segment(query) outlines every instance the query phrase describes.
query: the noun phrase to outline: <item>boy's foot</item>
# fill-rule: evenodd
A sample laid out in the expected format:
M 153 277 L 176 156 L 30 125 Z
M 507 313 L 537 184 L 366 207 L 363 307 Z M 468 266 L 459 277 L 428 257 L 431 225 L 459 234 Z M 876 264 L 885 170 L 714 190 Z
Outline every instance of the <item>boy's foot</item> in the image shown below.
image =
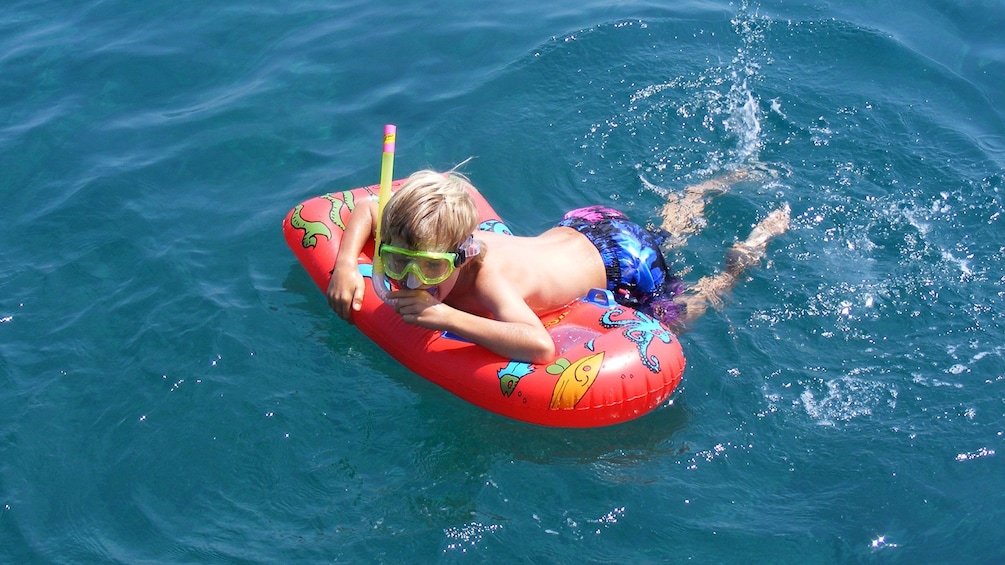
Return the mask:
M 729 191 L 732 186 L 737 183 L 749 180 L 759 180 L 762 174 L 744 167 L 727 172 L 727 173 L 688 187 L 685 190 L 685 198 L 692 197 L 698 197 L 710 194 L 721 194 Z
M 727 253 L 726 263 L 727 271 L 736 277 L 747 268 L 757 265 L 766 252 L 767 244 L 773 239 L 787 230 L 789 226 L 791 211 L 789 205 L 785 204 L 780 208 L 772 212 L 763 220 L 756 225 L 746 240 L 735 244 Z
M 682 247 L 690 234 L 696 233 L 705 227 L 704 209 L 707 202 L 713 197 L 727 192 L 733 184 L 745 180 L 750 176 L 746 169 L 739 169 L 711 179 L 689 186 L 681 193 L 670 193 L 660 213 L 663 219 L 661 228 L 670 234 L 666 244 L 668 248 Z

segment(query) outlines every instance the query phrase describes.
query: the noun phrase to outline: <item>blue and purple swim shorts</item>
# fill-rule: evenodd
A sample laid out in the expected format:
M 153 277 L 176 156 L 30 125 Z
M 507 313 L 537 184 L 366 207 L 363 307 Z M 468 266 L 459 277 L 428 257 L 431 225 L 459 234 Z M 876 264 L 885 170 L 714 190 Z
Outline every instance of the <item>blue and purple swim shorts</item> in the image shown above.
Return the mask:
M 668 237 L 666 232 L 648 230 L 629 220 L 625 214 L 615 209 L 597 205 L 567 212 L 558 225 L 574 228 L 587 237 L 599 251 L 605 266 L 609 290 L 613 293 L 617 303 L 635 308 L 659 319 L 668 325 L 680 317 L 682 307 L 672 299 L 685 289 L 681 279 L 668 273 L 666 261 L 659 245 Z

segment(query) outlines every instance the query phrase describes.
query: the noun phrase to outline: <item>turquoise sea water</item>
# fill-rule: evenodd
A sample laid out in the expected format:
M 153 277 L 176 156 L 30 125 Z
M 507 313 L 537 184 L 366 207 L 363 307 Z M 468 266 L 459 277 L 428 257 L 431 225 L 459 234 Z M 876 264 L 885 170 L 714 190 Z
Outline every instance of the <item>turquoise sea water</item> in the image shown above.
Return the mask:
M 787 2 L 458 2 L 128 2 L 8 2 L 0 18 L 0 563 L 598 562 L 997 563 L 1005 559 L 1005 364 L 1003 186 L 1005 179 L 1005 5 L 999 1 Z M 742 183 L 707 207 L 707 227 L 672 255 L 690 281 L 721 268 L 724 249 L 782 203 L 792 206 L 793 225 L 718 312 L 712 311 L 681 341 L 689 362 L 682 385 L 669 404 L 634 422 L 596 430 L 547 429 L 502 419 L 457 399 L 411 373 L 335 316 L 282 241 L 279 221 L 292 206 L 316 194 L 378 182 L 382 126 L 398 124 L 396 171 L 447 167 L 474 155 L 465 170 L 517 233 L 549 228 L 566 209 L 597 203 L 619 206 L 639 222 L 655 221 L 666 194 L 741 165 L 769 172 L 767 181 Z

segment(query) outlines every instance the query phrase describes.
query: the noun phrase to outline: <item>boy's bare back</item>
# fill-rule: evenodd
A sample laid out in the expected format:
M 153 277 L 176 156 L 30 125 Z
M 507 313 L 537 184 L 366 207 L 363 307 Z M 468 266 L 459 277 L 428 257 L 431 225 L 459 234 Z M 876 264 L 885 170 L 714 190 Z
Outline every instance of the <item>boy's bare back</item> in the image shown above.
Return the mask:
M 551 311 L 585 295 L 591 288 L 607 288 L 606 272 L 600 255 L 595 246 L 583 235 L 572 228 L 556 227 L 534 237 L 523 237 L 481 231 L 475 236 L 485 242 L 487 249 L 473 286 L 491 292 L 491 286 L 507 284 L 538 314 Z M 447 302 L 468 311 L 479 310 L 477 291 L 448 296 Z

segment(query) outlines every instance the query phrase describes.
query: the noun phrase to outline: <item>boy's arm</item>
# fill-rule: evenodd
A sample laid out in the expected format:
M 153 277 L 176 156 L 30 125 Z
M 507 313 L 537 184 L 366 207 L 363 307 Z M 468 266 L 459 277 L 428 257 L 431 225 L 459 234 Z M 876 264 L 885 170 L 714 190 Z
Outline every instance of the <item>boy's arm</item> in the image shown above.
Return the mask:
M 449 331 L 484 347 L 506 358 L 535 363 L 546 363 L 553 359 L 555 352 L 554 342 L 541 323 L 539 318 L 531 312 L 533 316 L 533 323 L 505 321 L 483 317 L 459 310 L 453 309 Z
M 510 288 L 496 285 L 488 295 L 481 295 L 486 308 L 493 313 L 493 318 L 482 317 L 444 304 L 425 291 L 399 291 L 391 294 L 397 299 L 397 310 L 405 321 L 438 331 L 449 331 L 507 358 L 536 363 L 550 362 L 555 355 L 555 344 L 538 317 L 519 295 Z
M 330 307 L 344 320 L 351 322 L 352 311 L 357 311 L 361 308 L 365 286 L 365 282 L 358 269 L 358 258 L 366 242 L 374 236 L 375 222 L 377 211 L 377 203 L 369 198 L 357 202 L 350 216 L 342 237 L 332 276 L 326 293 Z

